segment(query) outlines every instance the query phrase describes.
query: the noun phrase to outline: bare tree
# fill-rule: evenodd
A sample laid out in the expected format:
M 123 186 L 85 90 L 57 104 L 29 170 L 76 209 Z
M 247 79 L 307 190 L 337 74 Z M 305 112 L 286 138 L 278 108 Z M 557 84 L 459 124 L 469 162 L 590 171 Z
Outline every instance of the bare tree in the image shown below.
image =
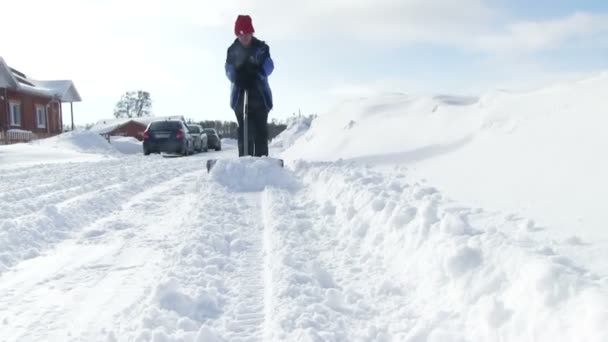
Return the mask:
M 120 101 L 118 101 L 115 107 L 114 114 L 115 118 L 127 118 L 138 117 L 151 116 L 152 100 L 151 102 L 150 92 L 138 90 L 139 91 L 129 91 L 122 95 Z

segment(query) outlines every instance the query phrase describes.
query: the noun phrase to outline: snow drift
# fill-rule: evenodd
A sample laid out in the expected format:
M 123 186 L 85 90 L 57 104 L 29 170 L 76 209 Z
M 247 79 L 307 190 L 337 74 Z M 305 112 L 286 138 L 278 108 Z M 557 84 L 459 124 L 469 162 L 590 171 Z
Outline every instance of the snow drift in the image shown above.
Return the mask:
M 88 131 L 72 131 L 55 136 L 50 138 L 34 141 L 33 144 L 47 147 L 84 153 L 107 154 L 115 154 L 117 151 L 100 135 L 96 133 Z
M 295 141 L 308 131 L 313 120 L 313 117 L 293 117 L 288 120 L 286 129 L 273 139 L 269 147 L 282 148 L 287 148 L 293 145 Z
M 604 198 L 608 193 L 608 159 L 601 157 L 608 148 L 608 137 L 605 133 L 608 119 L 604 109 L 608 106 L 608 73 L 603 73 L 575 82 L 562 83 L 534 91 L 518 92 L 497 91 L 478 98 L 453 97 L 447 96 L 425 97 L 391 94 L 355 100 L 343 104 L 313 121 L 309 130 L 290 148 L 283 152 L 282 157 L 289 160 L 295 159 L 326 161 L 342 159 L 353 160 L 384 168 L 400 165 L 408 166 L 411 172 L 427 180 L 449 195 L 473 205 L 519 213 L 537 219 L 541 225 L 547 225 L 564 232 L 581 234 L 583 238 L 607 238 L 608 211 L 603 209 Z
M 28 143 L 22 143 L 4 146 L 0 152 L 0 168 L 14 168 L 53 163 L 64 163 L 89 161 L 93 162 L 123 157 L 127 155 L 136 155 L 142 153 L 141 141 L 130 137 L 111 137 L 110 142 L 98 134 L 90 131 L 72 131 L 48 138 L 36 140 Z
M 111 146 L 119 152 L 123 154 L 141 154 L 143 151 L 142 142 L 132 137 L 128 137 L 112 136 L 110 139 Z

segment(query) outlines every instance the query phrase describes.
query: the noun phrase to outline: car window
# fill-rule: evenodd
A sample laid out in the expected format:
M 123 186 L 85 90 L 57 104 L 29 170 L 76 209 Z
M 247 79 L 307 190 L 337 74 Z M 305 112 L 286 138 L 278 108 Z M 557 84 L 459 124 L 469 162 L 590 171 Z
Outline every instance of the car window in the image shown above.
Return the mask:
M 180 122 L 172 121 L 157 121 L 151 123 L 149 129 L 149 131 L 168 131 L 166 130 L 173 131 L 182 128 Z
M 188 126 L 189 129 L 191 133 L 200 133 L 200 128 L 197 126 L 190 126 L 192 125 Z
M 215 134 L 215 131 L 212 129 L 204 129 L 204 133 L 209 134 Z

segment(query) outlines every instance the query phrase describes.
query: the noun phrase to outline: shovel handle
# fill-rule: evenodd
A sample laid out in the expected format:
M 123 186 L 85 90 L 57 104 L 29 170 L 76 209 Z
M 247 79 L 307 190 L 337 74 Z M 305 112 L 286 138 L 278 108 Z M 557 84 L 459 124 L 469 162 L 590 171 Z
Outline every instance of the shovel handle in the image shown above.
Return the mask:
M 244 92 L 243 111 L 243 120 L 244 124 L 243 131 L 243 141 L 244 155 L 249 155 L 248 144 L 248 115 L 247 111 L 248 107 L 248 92 L 245 88 Z

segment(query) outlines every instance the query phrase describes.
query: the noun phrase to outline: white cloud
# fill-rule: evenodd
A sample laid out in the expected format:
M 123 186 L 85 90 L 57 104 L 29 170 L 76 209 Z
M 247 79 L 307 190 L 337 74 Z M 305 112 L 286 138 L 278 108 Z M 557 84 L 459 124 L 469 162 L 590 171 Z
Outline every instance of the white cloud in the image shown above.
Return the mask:
M 332 0 L 313 0 L 297 2 L 287 2 L 279 0 L 270 0 L 253 2 L 244 0 L 232 0 L 233 14 L 248 13 L 252 15 L 255 26 L 273 39 L 290 40 L 298 40 L 317 39 L 321 37 L 351 39 L 368 42 L 408 42 L 427 41 L 440 42 L 460 40 L 479 30 L 493 18 L 495 14 L 482 0 L 445 1 L 441 0 Z
M 558 47 L 572 39 L 584 40 L 608 32 L 608 15 L 582 12 L 559 18 L 544 20 L 515 22 L 506 14 L 493 9 L 490 1 L 476 0 L 447 1 L 443 0 L 313 0 L 298 2 L 287 2 L 279 0 L 252 1 L 242 0 L 231 0 L 221 9 L 222 25 L 228 30 L 236 14 L 247 13 L 252 15 L 257 30 L 272 40 L 301 41 L 324 39 L 342 39 L 358 43 L 381 44 L 433 43 L 490 53 L 519 52 L 531 52 Z
M 491 52 L 531 52 L 559 47 L 570 40 L 579 40 L 591 39 L 598 35 L 608 33 L 608 15 L 602 14 L 583 13 L 581 12 L 565 17 L 551 20 L 539 21 L 520 22 L 509 25 L 506 29 L 501 32 L 484 34 L 472 42 L 480 49 Z

